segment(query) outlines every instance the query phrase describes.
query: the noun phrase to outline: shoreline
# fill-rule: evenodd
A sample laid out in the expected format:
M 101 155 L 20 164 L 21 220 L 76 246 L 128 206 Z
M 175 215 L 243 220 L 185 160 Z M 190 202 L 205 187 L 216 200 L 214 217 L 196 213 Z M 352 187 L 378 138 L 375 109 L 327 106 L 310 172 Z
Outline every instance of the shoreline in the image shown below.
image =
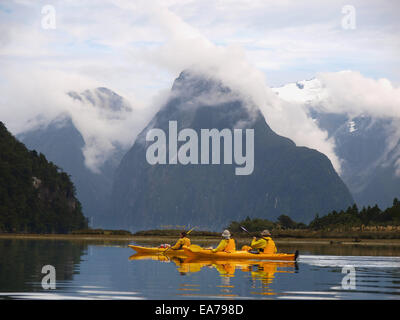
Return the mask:
M 148 242 L 172 242 L 177 240 L 177 236 L 146 236 L 124 235 L 83 235 L 61 234 L 0 234 L 0 239 L 43 240 L 59 240 L 82 241 L 104 241 L 127 242 L 132 241 L 145 243 Z M 293 238 L 295 237 L 285 238 L 275 238 L 274 241 L 278 244 L 285 244 L 289 245 L 294 244 L 305 245 L 309 244 L 320 245 L 332 245 L 355 246 L 391 246 L 400 247 L 400 239 L 362 239 L 358 241 L 354 241 L 354 238 Z M 193 242 L 208 242 L 219 241 L 221 237 L 205 236 L 192 236 L 191 238 Z M 250 238 L 236 238 L 237 243 L 243 243 L 248 242 Z

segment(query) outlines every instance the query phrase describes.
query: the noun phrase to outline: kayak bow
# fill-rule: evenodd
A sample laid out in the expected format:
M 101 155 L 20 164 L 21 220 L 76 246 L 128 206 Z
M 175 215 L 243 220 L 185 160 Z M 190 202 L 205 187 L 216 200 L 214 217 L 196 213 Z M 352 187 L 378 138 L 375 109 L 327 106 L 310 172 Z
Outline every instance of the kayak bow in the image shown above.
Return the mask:
M 171 256 L 186 256 L 186 255 L 183 249 L 177 250 L 168 250 L 168 253 L 167 250 L 168 248 L 148 247 L 139 246 L 131 245 L 127 245 L 131 248 L 140 254 L 155 255 L 160 254 L 164 254 L 164 253 Z

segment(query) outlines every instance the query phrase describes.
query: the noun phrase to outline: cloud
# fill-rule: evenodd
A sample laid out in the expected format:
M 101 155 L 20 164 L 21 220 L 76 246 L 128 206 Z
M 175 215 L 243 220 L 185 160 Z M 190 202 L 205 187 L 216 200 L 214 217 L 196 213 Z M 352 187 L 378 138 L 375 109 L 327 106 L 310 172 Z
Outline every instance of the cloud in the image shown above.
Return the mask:
M 389 75 L 399 81 L 400 79 L 393 68 L 399 70 L 396 64 L 398 54 L 400 50 L 400 40 L 396 35 L 400 30 L 400 24 L 394 13 L 399 10 L 395 2 L 385 1 L 379 4 L 372 1 L 353 1 L 352 4 L 356 10 L 357 24 L 355 29 L 350 31 L 342 28 L 341 23 L 343 16 L 342 7 L 348 3 L 341 1 L 328 2 L 321 5 L 320 1 L 209 1 L 205 1 L 189 1 L 179 4 L 174 1 L 168 1 L 166 6 L 170 12 L 175 14 L 192 27 L 201 31 L 202 35 L 214 43 L 222 46 L 237 45 L 243 47 L 252 64 L 267 73 L 269 85 L 276 85 L 307 78 L 321 70 L 334 71 L 346 69 L 365 70 L 370 75 L 376 76 Z M 379 66 L 375 61 L 380 61 Z
M 324 97 L 314 102 L 322 110 L 326 112 L 342 113 L 347 114 L 352 117 L 364 114 L 379 118 L 385 118 L 390 117 L 400 118 L 400 87 L 396 87 L 387 79 L 374 79 L 363 76 L 360 72 L 354 71 L 331 72 L 319 73 L 315 76 L 320 82 L 324 91 Z
M 128 143 L 152 116 L 165 98 L 165 90 L 170 87 L 174 78 L 185 68 L 192 68 L 221 79 L 229 86 L 241 93 L 250 103 L 259 106 L 273 130 L 294 140 L 297 144 L 314 148 L 328 155 L 338 171 L 341 164 L 333 152 L 334 144 L 307 116 L 307 111 L 301 103 L 291 103 L 280 100 L 268 87 L 275 83 L 282 83 L 305 78 L 321 70 L 364 69 L 371 75 L 388 75 L 399 81 L 396 63 L 400 45 L 397 35 L 400 28 L 394 2 L 353 1 L 358 17 L 357 29 L 349 32 L 340 27 L 342 15 L 341 8 L 346 2 L 331 2 L 322 6 L 319 1 L 210 1 L 139 1 L 106 0 L 100 1 L 72 0 L 55 2 L 57 25 L 55 30 L 41 30 L 41 9 L 45 2 L 14 1 L 4 3 L 5 10 L 0 12 L 0 116 L 15 134 L 38 123 L 38 114 L 42 115 L 40 121 L 45 122 L 65 111 L 70 112 L 83 133 L 88 147 L 86 154 L 93 166 L 103 161 L 94 151 L 96 145 L 107 154 L 115 142 Z M 79 109 L 64 92 L 73 90 L 79 92 L 99 86 L 110 88 L 128 99 L 133 107 L 132 119 L 121 124 L 106 121 L 94 113 L 79 117 Z M 337 80 L 325 78 L 332 88 Z M 347 96 L 341 103 L 345 109 L 345 103 L 353 101 Z M 374 97 L 369 97 L 365 102 L 372 105 Z M 27 119 L 36 119 L 28 124 Z
M 34 129 L 40 126 L 45 126 L 55 119 L 62 117 L 69 116 L 82 135 L 85 142 L 83 150 L 86 165 L 94 172 L 98 172 L 104 162 L 120 147 L 127 149 L 131 146 L 135 137 L 152 114 L 151 109 L 142 109 L 138 106 L 132 107 L 132 111 L 122 110 L 117 118 L 115 111 L 93 106 L 89 101 L 73 99 L 66 93 L 70 91 L 82 92 L 88 89 L 93 89 L 101 85 L 97 82 L 79 75 L 52 70 L 40 70 L 33 68 L 14 73 L 15 69 L 2 71 L 8 82 L 0 82 L 0 91 L 8 93 L 0 97 L 0 117 L 8 126 L 11 132 L 16 134 Z
M 96 82 L 80 75 L 62 72 L 55 70 L 40 70 L 40 68 L 28 67 L 24 65 L 20 67 L 6 67 L 2 69 L 2 77 L 7 81 L 0 81 L 0 88 L 1 95 L 0 102 L 0 118 L 7 123 L 11 131 L 15 134 L 28 130 L 37 125 L 36 120 L 38 115 L 41 115 L 41 122 L 50 120 L 56 117 L 61 113 L 69 109 L 73 102 L 71 98 L 66 95 L 66 88 L 74 88 L 78 90 L 89 87 L 96 86 Z
M 400 161 L 398 160 L 400 149 L 396 154 L 392 154 L 399 145 L 400 139 L 400 86 L 393 85 L 392 82 L 385 78 L 375 79 L 364 76 L 360 72 L 347 70 L 339 72 L 321 72 L 317 74 L 315 79 L 307 81 L 302 81 L 298 84 L 305 86 L 301 90 L 295 83 L 287 85 L 283 87 L 273 89 L 278 93 L 280 97 L 288 101 L 296 102 L 308 110 L 312 108 L 324 113 L 343 114 L 347 116 L 350 120 L 356 117 L 363 116 L 370 117 L 374 120 L 385 119 L 389 119 L 385 128 L 387 131 L 387 141 L 382 141 L 385 143 L 386 149 L 380 158 L 380 164 L 395 163 L 397 175 L 400 173 Z
M 314 102 L 314 105 L 322 111 L 326 112 L 346 114 L 350 119 L 361 115 L 368 116 L 374 119 L 391 119 L 388 129 L 388 137 L 386 141 L 386 149 L 381 158 L 382 166 L 394 161 L 396 169 L 396 175 L 400 176 L 400 167 L 399 154 L 393 154 L 389 157 L 393 150 L 400 145 L 400 86 L 396 87 L 387 79 L 373 79 L 365 77 L 359 72 L 349 71 L 334 73 L 321 73 L 317 74 L 317 79 L 321 82 L 324 92 L 321 98 Z
M 264 74 L 249 61 L 245 50 L 239 45 L 216 45 L 211 41 L 197 28 L 192 26 L 167 7 L 159 3 L 155 6 L 142 2 L 133 4 L 123 1 L 116 2 L 117 7 L 111 5 L 107 1 L 90 15 L 90 7 L 76 13 L 83 22 L 77 25 L 68 13 L 72 8 L 64 7 L 55 9 L 61 17 L 54 35 L 35 28 L 29 30 L 29 25 L 20 27 L 27 33 L 18 32 L 6 49 L 6 57 L 14 59 L 18 56 L 24 63 L 20 66 L 15 63 L 4 69 L 3 77 L 8 81 L 0 84 L 0 92 L 6 93 L 1 104 L 0 117 L 10 124 L 12 130 L 17 133 L 36 125 L 33 120 L 27 125 L 27 119 L 34 119 L 39 114 L 43 115 L 41 122 L 49 121 L 62 112 L 68 112 L 85 139 L 86 145 L 84 151 L 88 167 L 96 169 L 112 151 L 115 143 L 129 144 L 157 108 L 149 98 L 146 107 L 140 107 L 133 101 L 135 120 L 115 122 L 103 119 L 98 112 L 87 108 L 70 99 L 64 92 L 73 91 L 81 92 L 89 88 L 100 86 L 123 88 L 121 95 L 130 91 L 129 100 L 145 86 L 133 86 L 129 91 L 126 84 L 132 79 L 136 82 L 147 78 L 151 86 L 151 81 L 165 86 L 147 89 L 153 94 L 172 82 L 165 81 L 165 76 L 169 74 L 175 77 L 184 69 L 190 69 L 222 80 L 225 85 L 240 93 L 247 102 L 250 109 L 254 105 L 260 108 L 272 129 L 279 134 L 291 138 L 296 144 L 320 150 L 328 156 L 336 169 L 340 171 L 340 163 L 333 151 L 333 143 L 307 116 L 305 110 L 279 99 L 269 88 Z M 129 46 L 126 42 L 142 39 L 143 30 L 149 30 L 151 39 L 159 41 L 156 45 L 147 46 Z M 110 27 L 116 35 L 114 42 L 110 33 L 101 21 L 107 13 L 122 18 Z M 86 38 L 95 37 L 95 44 L 107 46 L 118 52 L 127 50 L 127 54 L 111 53 L 111 64 L 106 63 L 110 52 L 84 42 Z M 25 56 L 19 40 L 29 38 L 30 33 L 39 41 L 40 47 L 35 41 L 27 42 L 29 51 Z M 135 32 L 139 26 L 129 24 L 128 19 L 131 15 L 134 21 L 143 20 L 142 31 L 138 36 Z M 73 59 L 61 52 L 61 47 L 71 51 Z M 73 49 L 66 47 L 63 41 L 73 41 Z M 153 73 L 159 75 L 164 73 L 162 78 L 152 77 Z M 128 66 L 129 74 L 122 69 L 124 65 Z M 119 78 L 110 82 L 109 77 Z M 138 76 L 136 70 L 144 71 Z M 9 110 L 6 106 L 12 106 L 13 110 Z M 73 1 L 71 6 L 78 6 Z M 121 35 L 118 29 L 124 30 Z M 61 40 L 56 35 L 62 35 Z
M 251 110 L 256 106 L 261 110 L 271 128 L 279 134 L 291 139 L 298 145 L 316 149 L 328 156 L 336 170 L 340 173 L 340 162 L 334 151 L 334 141 L 328 139 L 327 133 L 321 130 L 307 114 L 306 110 L 301 106 L 281 100 L 269 87 L 263 73 L 249 62 L 243 49 L 238 46 L 218 46 L 213 44 L 199 32 L 166 8 L 161 8 L 149 12 L 154 20 L 165 30 L 168 39 L 163 46 L 153 49 L 146 49 L 141 58 L 147 60 L 149 64 L 157 65 L 161 68 L 165 68 L 178 74 L 181 70 L 189 69 L 221 80 L 223 84 L 240 93 Z

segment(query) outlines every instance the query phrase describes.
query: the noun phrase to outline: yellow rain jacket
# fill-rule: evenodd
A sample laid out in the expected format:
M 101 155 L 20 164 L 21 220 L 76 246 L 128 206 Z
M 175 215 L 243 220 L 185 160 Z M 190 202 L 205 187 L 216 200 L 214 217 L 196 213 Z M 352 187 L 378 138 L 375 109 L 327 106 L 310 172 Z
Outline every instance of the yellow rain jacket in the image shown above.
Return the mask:
M 258 240 L 252 240 L 251 244 L 251 248 L 254 249 L 256 249 L 263 253 L 269 254 L 273 254 L 277 253 L 277 249 L 275 244 L 271 237 L 264 237 L 266 238 L 261 238 Z
M 191 244 L 191 242 L 189 238 L 185 237 L 181 238 L 180 238 L 175 245 L 170 248 L 173 250 L 177 250 L 182 249 L 183 246 L 190 246 Z
M 227 252 L 231 252 L 236 251 L 236 247 L 234 239 L 222 239 L 217 248 L 213 249 L 212 252 L 222 252 L 220 251 Z

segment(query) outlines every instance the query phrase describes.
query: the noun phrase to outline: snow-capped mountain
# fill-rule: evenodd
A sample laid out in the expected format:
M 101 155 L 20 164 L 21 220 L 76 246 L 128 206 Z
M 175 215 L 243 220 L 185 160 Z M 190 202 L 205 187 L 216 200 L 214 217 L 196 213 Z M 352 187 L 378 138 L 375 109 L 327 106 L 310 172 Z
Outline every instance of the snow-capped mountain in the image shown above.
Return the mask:
M 306 80 L 299 81 L 295 83 L 289 83 L 281 87 L 273 88 L 271 89 L 280 96 L 284 100 L 291 102 L 306 104 L 326 98 L 326 93 L 321 82 L 315 78 L 314 79 Z
M 249 111 L 241 97 L 219 80 L 213 80 L 191 71 L 183 71 L 174 83 L 169 98 L 140 134 L 132 147 L 123 158 L 116 172 L 111 203 L 110 220 L 113 228 L 127 228 L 131 230 L 158 228 L 164 225 L 182 225 L 193 224 L 208 229 L 219 230 L 234 220 L 239 221 L 248 216 L 274 220 L 283 213 L 288 215 L 296 221 L 309 222 L 318 213 L 322 215 L 334 210 L 341 210 L 354 203 L 349 190 L 334 170 L 331 162 L 325 155 L 315 150 L 304 147 L 297 147 L 293 141 L 277 134 L 271 129 L 259 109 Z M 254 139 L 254 171 L 248 175 L 236 175 L 234 163 L 206 165 L 176 163 L 172 165 L 151 165 L 146 159 L 147 151 L 151 143 L 145 139 L 151 129 L 156 128 L 165 132 L 170 132 L 169 121 L 176 121 L 178 131 L 191 127 L 201 138 L 201 131 L 209 129 L 231 132 L 236 128 L 247 129 L 256 132 Z M 183 143 L 179 141 L 176 146 L 182 147 Z M 166 150 L 171 147 L 169 140 Z M 224 137 L 224 147 L 228 143 Z
M 361 206 L 365 206 L 378 204 L 382 208 L 392 205 L 393 198 L 400 196 L 400 159 L 400 142 L 396 129 L 398 119 L 386 117 L 379 117 L 366 113 L 356 114 L 349 105 L 349 112 L 343 112 L 344 108 L 340 108 L 341 112 L 332 112 L 332 99 L 328 90 L 318 78 L 301 81 L 272 89 L 284 100 L 299 104 L 307 108 L 310 115 L 320 128 L 328 132 L 329 137 L 335 140 L 336 147 L 335 152 L 342 161 L 342 171 L 341 176 L 351 191 L 357 204 Z M 324 105 L 328 100 L 331 104 L 329 110 L 324 109 Z

